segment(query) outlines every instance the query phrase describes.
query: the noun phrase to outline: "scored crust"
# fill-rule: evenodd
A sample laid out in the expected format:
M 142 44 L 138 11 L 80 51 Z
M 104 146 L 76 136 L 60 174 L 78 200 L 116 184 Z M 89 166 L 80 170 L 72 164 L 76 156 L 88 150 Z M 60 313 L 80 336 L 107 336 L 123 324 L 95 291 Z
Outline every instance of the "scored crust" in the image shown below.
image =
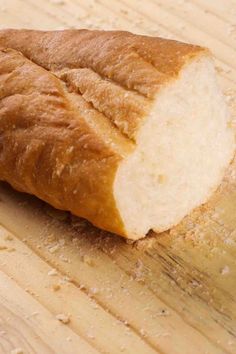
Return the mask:
M 114 193 L 114 182 L 119 165 L 135 150 L 139 132 L 154 105 L 158 93 L 171 82 L 177 79 L 183 67 L 197 57 L 208 56 L 208 51 L 202 47 L 159 38 L 135 35 L 127 32 L 109 31 L 71 30 L 60 31 L 2 30 L 0 34 L 0 112 L 0 179 L 6 181 L 18 190 L 33 194 L 58 208 L 68 210 L 77 215 L 88 219 L 95 225 L 126 237 L 139 238 L 146 234 L 134 234 L 128 230 L 120 213 Z
M 71 90 L 82 95 L 85 100 L 91 103 L 96 110 L 103 113 L 105 117 L 112 121 L 119 130 L 130 138 L 134 138 L 140 124 L 150 108 L 153 99 L 165 83 L 177 76 L 184 64 L 197 55 L 208 51 L 204 48 L 171 40 L 137 35 L 122 31 L 101 31 L 79 30 L 47 31 L 21 30 L 1 30 L 0 35 L 0 46 L 12 48 L 21 52 L 34 63 L 54 73 L 60 78 L 67 82 Z

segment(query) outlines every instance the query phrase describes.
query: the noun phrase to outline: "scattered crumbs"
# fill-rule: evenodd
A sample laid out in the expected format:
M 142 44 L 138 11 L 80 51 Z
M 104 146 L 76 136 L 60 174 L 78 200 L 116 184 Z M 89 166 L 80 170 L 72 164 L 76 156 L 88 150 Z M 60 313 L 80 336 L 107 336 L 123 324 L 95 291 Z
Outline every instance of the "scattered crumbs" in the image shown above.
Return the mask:
M 64 324 L 68 324 L 70 322 L 70 318 L 69 315 L 63 314 L 62 313 L 57 315 L 56 314 L 56 319 Z
M 152 249 L 157 241 L 157 237 L 156 239 L 155 234 L 152 235 L 154 236 L 149 236 L 149 235 L 145 238 L 139 240 L 135 242 L 135 247 L 136 249 L 146 251 L 144 250 Z
M 70 260 L 66 257 L 63 255 L 59 255 L 60 260 L 66 263 L 70 263 Z
M 58 251 L 59 247 L 59 245 L 57 244 L 53 246 L 48 249 L 51 254 L 52 252 L 52 254 Z
M 78 237 L 73 237 L 72 240 L 73 245 L 74 244 L 78 244 Z
M 65 284 L 71 282 L 73 282 L 73 279 L 67 276 L 66 276 L 62 277 L 62 279 L 60 280 L 60 284 Z
M 200 281 L 198 281 L 194 279 L 194 280 L 191 281 L 191 283 L 192 287 L 197 288 L 199 287 L 200 289 L 202 286 L 203 285 L 198 282 Z
M 53 233 L 49 233 L 51 234 L 47 235 L 47 240 L 50 244 L 51 241 L 51 243 L 56 241 L 56 238 L 54 234 Z
M 139 282 L 143 282 L 144 280 L 144 266 L 142 261 L 138 259 L 135 265 L 135 268 L 132 273 L 133 278 Z
M 120 348 L 120 351 L 123 352 L 125 351 L 125 346 L 122 345 Z
M 225 275 L 229 273 L 230 271 L 230 270 L 229 266 L 225 265 L 222 269 L 221 267 L 220 273 L 223 275 Z
M 74 149 L 74 146 L 70 146 L 66 151 L 68 154 L 72 153 Z
M 127 239 L 125 240 L 127 244 L 132 245 L 136 242 L 135 241 L 130 239 Z
M 63 239 L 59 239 L 58 243 L 60 247 L 63 247 L 65 244 L 65 239 L 61 238 Z
M 98 294 L 99 293 L 99 289 L 95 287 L 91 288 L 90 289 L 90 290 L 92 294 Z
M 72 340 L 72 338 L 71 337 L 67 337 L 66 340 L 66 341 L 71 342 Z
M 12 241 L 13 239 L 13 237 L 9 234 L 7 234 L 4 238 L 4 240 L 8 241 Z
M 94 262 L 92 258 L 86 255 L 85 255 L 83 256 L 82 257 L 82 261 L 87 264 L 91 266 L 94 266 Z
M 235 243 L 235 241 L 229 238 L 227 239 L 225 239 L 224 242 L 226 245 L 234 245 Z
M 23 350 L 20 348 L 16 348 L 10 351 L 12 352 L 9 353 L 14 354 L 24 354 Z
M 3 250 L 7 250 L 8 247 L 4 245 L 0 245 L 0 251 Z
M 53 291 L 55 291 L 55 292 L 60 290 L 61 288 L 62 287 L 58 284 L 53 284 L 52 287 Z
M 142 270 L 143 268 L 143 263 L 139 258 L 136 263 L 136 265 L 137 269 Z
M 54 276 L 58 275 L 58 273 L 56 269 L 51 269 L 48 273 L 49 276 Z
M 87 332 L 87 337 L 91 339 L 95 339 L 95 337 L 91 332 Z
M 144 337 L 146 337 L 147 333 L 146 335 L 146 331 L 142 328 L 140 330 L 140 334 Z
M 71 277 L 65 276 L 61 279 L 65 282 L 73 282 L 73 279 Z
M 6 331 L 0 331 L 0 336 L 4 336 L 6 333 Z

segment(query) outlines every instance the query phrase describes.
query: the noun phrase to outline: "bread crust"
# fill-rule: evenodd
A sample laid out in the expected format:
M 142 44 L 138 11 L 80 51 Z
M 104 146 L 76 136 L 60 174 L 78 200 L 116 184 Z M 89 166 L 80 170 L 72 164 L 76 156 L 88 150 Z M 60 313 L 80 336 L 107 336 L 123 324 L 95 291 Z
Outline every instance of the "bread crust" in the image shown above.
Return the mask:
M 136 35 L 126 32 L 110 31 L 68 30 L 63 31 L 1 30 L 0 35 L 0 179 L 6 181 L 18 190 L 32 194 L 60 209 L 64 209 L 87 219 L 100 228 L 128 237 L 115 202 L 113 188 L 117 169 L 122 160 L 135 149 L 137 133 L 148 114 L 159 91 L 163 87 L 171 80 L 176 78 L 183 66 L 196 56 L 206 53 L 205 49 L 201 47 L 163 39 Z

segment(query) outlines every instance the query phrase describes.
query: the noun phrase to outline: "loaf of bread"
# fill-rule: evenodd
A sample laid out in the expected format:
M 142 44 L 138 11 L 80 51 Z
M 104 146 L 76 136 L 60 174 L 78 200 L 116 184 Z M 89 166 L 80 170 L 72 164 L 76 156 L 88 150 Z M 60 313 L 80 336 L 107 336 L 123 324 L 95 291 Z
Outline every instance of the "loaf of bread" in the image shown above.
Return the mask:
M 17 190 L 33 194 L 57 208 L 70 211 L 74 214 L 85 218 L 98 227 L 134 240 L 144 237 L 150 229 L 160 233 L 176 224 L 196 207 L 205 202 L 220 183 L 234 152 L 234 134 L 228 123 L 229 117 L 225 101 L 218 87 L 213 62 L 209 51 L 201 47 L 170 40 L 136 35 L 127 32 L 109 31 L 70 30 L 61 31 L 1 30 L 0 38 L 0 180 L 6 181 Z

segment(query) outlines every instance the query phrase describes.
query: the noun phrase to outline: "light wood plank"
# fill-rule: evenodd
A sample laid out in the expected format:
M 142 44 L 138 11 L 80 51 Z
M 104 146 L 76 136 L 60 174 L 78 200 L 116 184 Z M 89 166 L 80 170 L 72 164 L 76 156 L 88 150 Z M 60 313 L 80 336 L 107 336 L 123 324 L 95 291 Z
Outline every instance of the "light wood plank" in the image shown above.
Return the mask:
M 20 209 L 16 206 L 23 197 L 2 189 L 0 194 L 2 201 L 0 205 L 1 223 L 8 228 L 21 239 L 26 239 L 28 245 L 53 267 L 70 276 L 77 285 L 83 284 L 86 290 L 97 288 L 97 293 L 93 296 L 101 306 L 121 319 L 124 323 L 128 322 L 133 330 L 142 333 L 145 328 L 145 337 L 156 349 L 167 353 L 171 350 L 175 353 L 183 353 L 191 337 L 191 343 L 196 343 L 191 353 L 202 351 L 208 347 L 216 353 L 221 351 L 217 344 L 213 350 L 210 343 L 220 337 L 224 344 L 230 342 L 232 338 L 224 329 L 222 325 L 215 324 L 208 313 L 208 307 L 204 308 L 204 302 L 199 304 L 192 300 L 191 294 L 184 290 L 185 302 L 188 298 L 189 310 L 185 315 L 183 310 L 185 306 L 182 302 L 181 291 L 179 295 L 181 300 L 173 300 L 174 294 L 179 293 L 178 286 L 173 286 L 162 268 L 166 264 L 151 261 L 152 269 L 146 261 L 147 254 L 126 246 L 122 240 L 99 235 L 95 229 L 86 226 L 86 233 L 72 231 L 68 223 L 64 224 L 50 219 L 41 210 L 36 199 L 24 199 L 24 204 Z M 144 275 L 144 283 L 135 278 L 136 264 L 140 260 L 148 271 Z M 63 248 L 52 254 L 48 251 L 48 247 L 55 246 L 63 236 L 66 242 Z M 83 254 L 91 258 L 96 266 L 92 267 L 83 261 Z M 171 316 L 159 316 L 155 317 L 155 313 L 160 313 L 162 309 L 166 309 L 167 313 L 171 313 Z M 12 220 L 18 215 L 19 223 L 12 225 Z M 202 334 L 196 331 L 196 325 L 200 329 L 207 329 Z M 65 263 L 60 259 L 61 255 L 70 261 Z M 202 316 L 195 312 L 196 305 L 202 313 Z M 17 276 L 25 278 L 21 270 Z M 206 327 L 204 328 L 204 318 L 208 320 Z M 170 295 L 164 293 L 170 289 Z M 167 247 L 167 258 L 170 251 Z M 53 234 L 54 242 L 50 241 Z M 194 292 L 194 286 L 189 285 Z M 164 288 L 163 292 L 156 290 Z M 173 343 L 177 344 L 173 350 Z M 201 279 L 196 278 L 201 284 Z M 37 289 L 37 293 L 43 290 Z
M 3 228 L 0 229 L 1 241 L 0 247 L 3 246 L 9 247 L 0 251 L 0 264 L 1 268 L 8 276 L 13 277 L 20 286 L 29 292 L 48 310 L 54 315 L 54 319 L 59 314 L 70 315 L 70 320 L 69 327 L 101 352 L 106 352 L 119 353 L 122 347 L 133 348 L 136 353 L 154 353 L 151 347 L 143 341 L 142 337 L 137 334 L 117 317 L 112 315 L 111 311 L 107 307 L 103 308 L 100 303 L 93 300 L 95 290 L 98 283 L 94 283 L 89 287 L 83 286 L 82 280 L 73 276 L 77 273 L 77 267 L 82 267 L 82 264 L 72 264 L 73 272 L 69 272 L 64 267 L 65 259 L 69 259 L 69 254 L 65 252 L 63 246 L 63 261 L 57 251 L 53 257 L 54 262 L 49 260 L 47 255 L 43 261 L 37 254 L 41 254 L 40 248 L 46 249 L 46 253 L 51 254 L 46 245 L 52 238 L 52 229 L 47 235 L 49 239 L 40 237 L 41 233 L 34 233 L 32 229 L 33 224 L 28 224 L 28 220 L 24 220 L 25 229 L 19 230 L 22 237 L 28 243 L 28 234 L 36 236 L 36 246 L 33 253 L 24 243 L 19 241 L 12 233 Z M 57 269 L 57 275 L 51 277 L 49 272 L 54 268 Z M 60 238 L 65 237 L 59 229 L 54 230 Z M 10 233 L 11 241 L 3 241 Z M 53 291 L 55 285 L 61 287 L 57 291 Z M 16 252 L 9 252 L 9 248 L 14 248 Z M 42 228 L 42 224 L 38 225 L 34 224 L 39 231 L 38 227 Z M 109 340 L 106 339 L 109 332 Z
M 75 354 L 80 352 L 93 354 L 98 353 L 96 350 L 77 335 L 66 326 L 62 324 L 48 311 L 37 301 L 25 291 L 21 288 L 11 279 L 0 270 L 0 353 L 10 353 L 17 349 L 21 349 L 23 353 L 41 353 L 45 354 L 62 353 L 71 353 Z

